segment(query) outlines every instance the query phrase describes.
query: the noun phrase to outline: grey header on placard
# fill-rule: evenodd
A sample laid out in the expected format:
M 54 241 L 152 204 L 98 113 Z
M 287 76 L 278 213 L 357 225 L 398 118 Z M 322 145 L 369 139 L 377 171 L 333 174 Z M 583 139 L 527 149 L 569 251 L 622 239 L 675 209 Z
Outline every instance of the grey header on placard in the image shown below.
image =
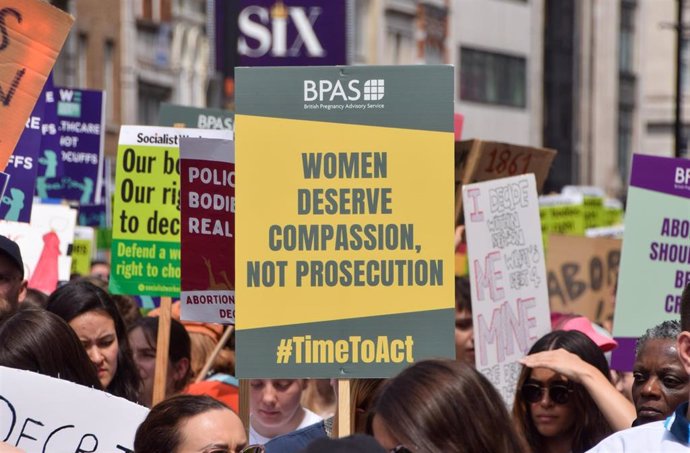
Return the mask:
M 454 97 L 453 92 L 453 67 L 446 65 L 421 65 L 417 66 L 369 66 L 236 68 L 236 111 L 238 115 L 247 115 L 410 129 L 446 132 L 453 132 Z

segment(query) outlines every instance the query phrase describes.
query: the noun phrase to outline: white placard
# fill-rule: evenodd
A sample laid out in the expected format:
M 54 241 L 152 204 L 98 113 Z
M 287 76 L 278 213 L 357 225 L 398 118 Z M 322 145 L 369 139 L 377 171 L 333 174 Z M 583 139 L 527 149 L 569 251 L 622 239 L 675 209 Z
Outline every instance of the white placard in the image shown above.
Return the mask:
M 534 175 L 529 174 L 509 178 L 499 179 L 463 186 L 463 202 L 468 249 L 477 369 L 493 382 L 508 405 L 512 403 L 520 370 L 519 359 L 524 356 L 535 341 L 550 331 L 549 302 L 539 214 L 539 206 Z
M 25 279 L 30 279 L 38 263 L 45 245 L 44 237 L 47 233 L 54 232 L 59 239 L 58 274 L 58 281 L 69 281 L 71 266 L 71 258 L 68 254 L 69 248 L 73 241 L 77 217 L 77 211 L 64 204 L 49 204 L 34 202 L 32 209 L 31 224 L 7 221 L 0 221 L 0 234 L 4 235 L 17 242 L 20 248 L 25 270 Z
M 80 451 L 102 453 L 132 452 L 136 430 L 148 413 L 148 409 L 102 391 L 35 373 L 0 366 L 0 440 L 29 452 L 59 453 Z

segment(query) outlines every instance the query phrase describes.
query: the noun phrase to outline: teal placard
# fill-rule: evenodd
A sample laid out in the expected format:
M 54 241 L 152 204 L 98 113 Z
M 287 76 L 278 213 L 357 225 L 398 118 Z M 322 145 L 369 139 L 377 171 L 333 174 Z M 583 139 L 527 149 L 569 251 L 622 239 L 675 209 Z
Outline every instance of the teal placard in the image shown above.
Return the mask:
M 207 108 L 198 108 L 167 103 L 162 103 L 159 114 L 159 122 L 161 126 L 194 128 L 203 129 L 221 129 L 234 130 L 234 113 L 226 110 Z

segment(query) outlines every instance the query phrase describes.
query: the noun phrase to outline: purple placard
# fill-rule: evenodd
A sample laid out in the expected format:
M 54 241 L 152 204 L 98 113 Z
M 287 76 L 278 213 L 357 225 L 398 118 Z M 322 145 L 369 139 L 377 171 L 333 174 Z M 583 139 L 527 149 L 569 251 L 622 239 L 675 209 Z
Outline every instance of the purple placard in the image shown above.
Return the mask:
M 347 65 L 346 10 L 346 0 L 291 0 L 287 1 L 267 0 L 241 0 L 238 21 L 239 36 L 238 40 L 239 66 L 299 66 L 322 65 Z
M 611 368 L 620 371 L 632 371 L 632 366 L 635 362 L 637 342 L 639 338 L 635 337 L 614 337 L 614 341 L 618 342 L 618 346 L 613 353 L 611 357 Z
M 638 154 L 633 154 L 633 171 L 631 176 L 630 185 L 636 187 L 686 198 L 690 197 L 690 160 L 686 159 L 672 158 Z
M 60 138 L 60 153 L 59 158 L 62 162 L 64 169 L 62 176 L 40 180 L 41 188 L 37 182 L 37 194 L 42 198 L 57 198 L 77 201 L 81 204 L 98 204 L 100 200 L 101 170 L 104 139 L 104 93 L 100 91 L 56 87 L 58 123 L 57 127 Z
M 42 138 L 42 118 L 44 111 L 45 99 L 42 94 L 38 99 L 31 114 L 26 123 L 25 128 L 9 160 L 5 170 L 10 178 L 0 204 L 0 219 L 29 223 L 30 219 L 35 185 L 38 172 L 38 160 Z
M 106 207 L 103 203 L 98 205 L 80 205 L 78 211 L 78 225 L 82 226 L 97 227 L 106 227 Z
M 2 198 L 3 197 L 8 186 L 8 184 L 11 178 L 9 174 L 4 172 L 0 172 L 0 198 Z
M 61 176 L 64 170 L 60 156 L 60 150 L 59 135 L 57 127 L 57 104 L 52 74 L 51 72 L 44 86 L 41 96 L 44 101 L 44 106 L 41 129 L 42 136 L 38 162 L 38 167 L 36 183 L 36 195 L 41 198 L 49 198 L 45 191 L 45 180 L 49 178 L 53 178 Z

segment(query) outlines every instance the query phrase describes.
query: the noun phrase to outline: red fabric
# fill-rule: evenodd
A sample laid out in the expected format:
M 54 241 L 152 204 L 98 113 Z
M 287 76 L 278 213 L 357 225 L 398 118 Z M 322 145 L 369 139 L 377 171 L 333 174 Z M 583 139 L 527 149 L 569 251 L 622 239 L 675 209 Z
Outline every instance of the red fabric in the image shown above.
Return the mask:
M 200 382 L 191 384 L 182 392 L 186 394 L 197 395 L 207 395 L 222 402 L 227 405 L 237 413 L 239 413 L 239 390 L 237 387 L 218 381 L 202 381 Z
M 55 232 L 52 231 L 47 233 L 43 237 L 44 245 L 40 257 L 28 283 L 28 287 L 39 290 L 46 294 L 50 294 L 56 289 L 58 281 L 58 258 L 60 254 L 59 247 L 60 242 L 59 238 Z

